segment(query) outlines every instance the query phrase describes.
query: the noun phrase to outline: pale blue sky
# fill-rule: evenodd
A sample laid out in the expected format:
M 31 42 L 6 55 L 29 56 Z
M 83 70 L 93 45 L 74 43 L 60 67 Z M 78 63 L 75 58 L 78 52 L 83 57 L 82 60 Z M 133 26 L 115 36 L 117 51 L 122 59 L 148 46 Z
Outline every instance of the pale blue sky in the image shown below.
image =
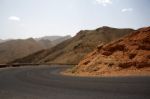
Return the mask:
M 141 27 L 148 26 L 150 25 L 150 0 L 0 0 L 0 39 L 17 38 L 39 37 L 47 35 L 49 36 L 52 35 L 75 35 L 79 30 L 90 29 L 94 29 L 103 26 L 108 26 L 120 28 L 134 28 L 136 29 Z

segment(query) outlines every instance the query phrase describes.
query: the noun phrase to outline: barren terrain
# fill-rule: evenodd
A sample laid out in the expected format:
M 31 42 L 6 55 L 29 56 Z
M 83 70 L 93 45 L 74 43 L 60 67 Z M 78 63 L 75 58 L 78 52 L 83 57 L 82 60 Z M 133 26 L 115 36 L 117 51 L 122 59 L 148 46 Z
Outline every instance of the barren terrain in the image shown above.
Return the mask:
M 101 45 L 97 46 L 97 49 L 96 49 L 85 57 L 81 62 L 72 69 L 70 70 L 68 70 L 74 74 L 81 75 L 110 75 L 108 76 L 115 75 L 150 75 L 150 27 L 146 27 L 138 30 L 129 35 L 118 40 L 117 40 L 105 45 Z

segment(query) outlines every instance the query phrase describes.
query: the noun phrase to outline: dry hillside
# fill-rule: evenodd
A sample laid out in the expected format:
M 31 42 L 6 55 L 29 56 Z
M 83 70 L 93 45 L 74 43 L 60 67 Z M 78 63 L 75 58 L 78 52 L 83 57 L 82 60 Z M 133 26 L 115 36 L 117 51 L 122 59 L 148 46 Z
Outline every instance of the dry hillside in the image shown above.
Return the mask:
M 80 75 L 110 75 L 132 75 L 130 74 L 137 75 L 135 74 L 141 75 L 139 74 L 145 75 L 150 74 L 150 27 L 145 27 L 147 28 L 142 28 L 125 37 L 118 40 L 105 45 L 100 45 L 92 52 L 85 57 L 76 67 L 71 70 L 72 73 Z
M 104 26 L 104 27 L 99 28 L 95 30 L 83 30 L 78 33 L 77 34 L 77 35 L 55 46 L 50 49 L 46 50 L 42 50 L 36 53 L 30 55 L 21 59 L 17 59 L 16 61 L 13 61 L 13 63 L 54 63 L 71 64 L 77 64 L 85 55 L 93 50 L 98 44 L 102 44 L 107 43 L 113 40 L 115 40 L 125 35 L 130 33 L 131 32 L 135 30 L 129 29 L 122 29 L 112 28 Z
M 70 38 L 70 36 L 46 36 L 44 37 L 39 38 L 19 39 L 12 39 L 4 40 L 0 40 L 0 64 L 4 64 L 9 63 L 19 58 L 22 58 L 29 55 L 42 50 L 50 48 L 63 41 Z
M 30 38 L 31 39 L 21 40 L 22 39 L 14 40 L 10 40 L 3 43 L 0 43 L 0 64 L 4 64 L 11 61 L 15 59 L 24 57 L 30 54 L 38 51 L 43 49 L 44 47 L 45 49 L 45 46 L 41 44 L 40 45 L 38 41 L 37 43 L 34 39 Z

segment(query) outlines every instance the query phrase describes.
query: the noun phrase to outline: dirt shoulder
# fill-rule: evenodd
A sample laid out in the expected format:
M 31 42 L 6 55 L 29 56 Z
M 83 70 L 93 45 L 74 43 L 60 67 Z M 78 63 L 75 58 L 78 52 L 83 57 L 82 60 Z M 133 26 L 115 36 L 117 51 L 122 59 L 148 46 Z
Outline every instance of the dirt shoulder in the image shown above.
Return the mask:
M 112 76 L 117 77 L 132 76 L 150 76 L 150 68 L 149 67 L 147 68 L 143 68 L 139 69 L 133 68 L 129 68 L 121 70 L 113 70 L 101 72 L 79 72 L 77 73 L 72 71 L 74 70 L 70 69 L 69 69 L 65 71 L 61 72 L 61 74 L 69 76 L 74 76 L 89 77 L 95 77 L 93 76 L 97 77 L 95 76 L 102 77 L 100 76 L 104 77 L 102 76 L 107 77 L 114 77 Z

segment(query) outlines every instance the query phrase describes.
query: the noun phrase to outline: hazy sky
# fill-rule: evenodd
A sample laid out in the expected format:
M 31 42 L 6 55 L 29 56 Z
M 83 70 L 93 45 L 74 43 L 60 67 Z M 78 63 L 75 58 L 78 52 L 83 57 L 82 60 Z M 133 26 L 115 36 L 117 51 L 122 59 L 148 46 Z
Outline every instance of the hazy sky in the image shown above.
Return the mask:
M 38 37 L 48 35 L 75 35 L 79 30 L 90 29 L 94 29 L 103 26 L 107 26 L 123 28 L 129 27 L 130 28 L 137 28 L 150 25 L 150 0 L 0 0 L 0 38 L 2 39 L 13 38 L 17 38 Z

